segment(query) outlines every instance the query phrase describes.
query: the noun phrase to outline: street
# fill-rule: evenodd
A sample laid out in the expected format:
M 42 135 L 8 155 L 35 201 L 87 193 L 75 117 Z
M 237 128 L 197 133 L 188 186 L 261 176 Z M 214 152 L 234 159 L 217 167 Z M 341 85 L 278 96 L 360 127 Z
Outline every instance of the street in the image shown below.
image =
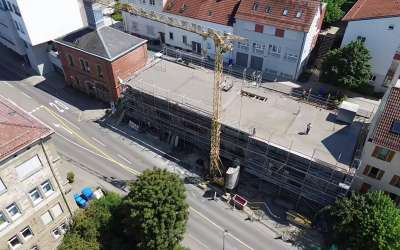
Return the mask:
M 40 77 L 30 77 L 26 79 L 18 80 L 18 70 L 0 64 L 0 100 L 6 100 L 15 104 L 55 130 L 54 143 L 63 158 L 70 159 L 76 166 L 88 169 L 99 178 L 111 178 L 118 183 L 133 179 L 143 170 L 154 167 L 163 167 L 167 166 L 167 160 L 141 146 L 124 136 L 101 126 L 95 120 L 103 115 L 104 104 L 64 86 L 60 77 L 52 76 L 55 82 L 45 81 Z M 234 211 L 227 205 L 221 201 L 214 201 L 203 197 L 203 191 L 193 185 L 187 184 L 188 195 L 187 201 L 190 206 L 190 216 L 185 237 L 183 244 L 193 250 L 198 249 L 296 249 L 293 246 L 278 239 L 274 239 L 275 234 L 264 226 L 256 222 L 247 221 L 246 216 L 238 211 Z

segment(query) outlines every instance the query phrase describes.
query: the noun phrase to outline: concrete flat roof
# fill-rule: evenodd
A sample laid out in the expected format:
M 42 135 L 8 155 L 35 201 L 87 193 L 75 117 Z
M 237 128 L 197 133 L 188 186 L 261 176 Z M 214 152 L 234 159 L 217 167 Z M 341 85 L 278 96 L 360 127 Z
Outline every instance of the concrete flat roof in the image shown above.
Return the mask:
M 263 88 L 254 86 L 253 84 L 231 76 L 225 76 L 226 82 L 233 82 L 233 87 L 227 92 L 222 92 L 222 123 L 231 127 L 237 128 L 250 134 L 255 130 L 254 137 L 307 158 L 322 161 L 340 168 L 347 169 L 352 160 L 353 153 L 355 149 L 362 123 L 357 121 L 350 125 L 337 123 L 335 112 L 324 109 L 296 100 L 288 95 Z M 162 59 L 157 59 L 135 74 L 126 84 L 156 96 L 166 98 L 170 101 L 179 103 L 199 112 L 205 113 L 211 116 L 212 108 L 212 96 L 214 75 L 213 71 L 198 67 L 192 68 Z M 312 126 L 310 133 L 305 135 L 306 126 L 310 122 Z M 244 91 L 247 95 L 241 95 Z

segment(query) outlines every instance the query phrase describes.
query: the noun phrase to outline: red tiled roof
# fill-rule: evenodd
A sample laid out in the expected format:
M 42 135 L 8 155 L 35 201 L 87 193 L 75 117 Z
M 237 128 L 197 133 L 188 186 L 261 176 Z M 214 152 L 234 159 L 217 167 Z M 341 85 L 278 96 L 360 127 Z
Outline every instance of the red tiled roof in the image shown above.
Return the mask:
M 400 16 L 400 0 L 358 0 L 348 13 L 344 16 L 343 21 L 349 21 L 366 19 L 370 19 L 387 17 Z
M 250 21 L 283 29 L 288 29 L 305 32 L 308 32 L 315 16 L 321 5 L 320 0 L 242 0 L 238 11 L 235 17 L 237 19 Z M 258 3 L 258 10 L 253 10 L 254 3 Z M 282 15 L 286 8 L 288 11 L 287 15 Z M 302 13 L 300 17 L 296 17 L 298 11 Z
M 387 100 L 386 105 L 377 123 L 376 129 L 373 135 L 373 142 L 377 144 L 396 151 L 400 151 L 400 135 L 391 132 L 391 128 L 394 121 L 400 121 L 400 88 L 396 87 L 393 87 Z
M 29 145 L 41 138 L 44 138 L 53 133 L 53 130 L 45 126 L 41 123 L 23 111 L 11 104 L 7 102 L 0 101 L 0 161 L 11 155 L 15 153 L 24 147 Z
M 164 12 L 177 15 L 210 22 L 219 24 L 232 26 L 234 16 L 238 6 L 241 0 L 168 0 L 164 8 Z

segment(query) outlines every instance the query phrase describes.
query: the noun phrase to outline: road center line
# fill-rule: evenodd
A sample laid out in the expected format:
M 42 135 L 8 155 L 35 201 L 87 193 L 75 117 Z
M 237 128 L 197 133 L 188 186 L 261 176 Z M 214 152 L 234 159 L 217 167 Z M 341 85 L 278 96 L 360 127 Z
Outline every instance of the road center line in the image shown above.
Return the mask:
M 106 145 L 105 144 L 94 137 L 91 137 L 92 139 L 93 140 L 99 144 L 105 147 Z
M 119 157 L 123 160 L 129 164 L 132 164 L 130 161 L 123 156 L 119 154 L 116 155 Z

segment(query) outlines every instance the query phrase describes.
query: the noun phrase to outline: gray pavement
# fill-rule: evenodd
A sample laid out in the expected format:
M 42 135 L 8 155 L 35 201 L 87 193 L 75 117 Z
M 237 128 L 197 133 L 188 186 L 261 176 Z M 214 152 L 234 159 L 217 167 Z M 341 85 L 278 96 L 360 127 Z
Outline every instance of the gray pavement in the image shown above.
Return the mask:
M 0 66 L 0 97 L 13 102 L 45 123 L 56 131 L 54 142 L 64 160 L 68 161 L 73 169 L 86 181 L 92 180 L 96 183 L 107 183 L 123 190 L 125 181 L 135 179 L 135 175 L 144 170 L 155 166 L 160 167 L 168 167 L 168 161 L 157 154 L 123 136 L 101 126 L 93 120 L 104 113 L 104 105 L 63 86 L 62 79 L 56 75 L 51 75 L 46 78 L 40 77 L 32 77 L 26 78 L 22 76 L 13 68 Z M 244 215 L 238 211 L 233 211 L 222 202 L 210 201 L 202 196 L 202 191 L 193 186 L 188 185 L 188 202 L 191 207 L 187 233 L 183 244 L 191 249 L 222 249 L 223 240 L 225 237 L 225 249 L 291 249 L 295 247 L 274 238 L 275 234 L 262 225 L 246 221 Z M 223 238 L 225 228 L 228 231 Z M 91 185 L 87 183 L 83 185 Z

